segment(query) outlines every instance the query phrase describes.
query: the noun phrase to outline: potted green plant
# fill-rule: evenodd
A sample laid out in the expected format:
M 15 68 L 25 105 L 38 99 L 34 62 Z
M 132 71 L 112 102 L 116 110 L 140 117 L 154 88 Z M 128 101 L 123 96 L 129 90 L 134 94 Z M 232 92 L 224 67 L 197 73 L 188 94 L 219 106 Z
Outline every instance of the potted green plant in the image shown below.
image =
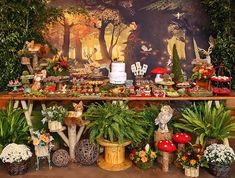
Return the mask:
M 102 168 L 107 170 L 116 171 L 123 170 L 128 168 L 132 165 L 131 161 L 125 159 L 125 147 L 131 143 L 135 145 L 139 143 L 148 136 L 145 127 L 150 123 L 137 112 L 128 108 L 126 104 L 119 104 L 106 103 L 102 104 L 93 104 L 89 106 L 87 111 L 84 115 L 87 119 L 91 121 L 88 125 L 86 129 L 90 131 L 90 141 L 93 142 L 97 141 L 101 145 L 105 147 L 105 157 L 98 160 L 98 165 Z
M 231 115 L 230 112 L 232 112 L 228 109 L 222 104 L 217 102 L 214 103 L 211 101 L 203 103 L 197 105 L 195 102 L 193 106 L 184 109 L 182 113 L 183 118 L 179 119 L 181 123 L 175 123 L 174 126 L 197 135 L 199 139 L 200 144 L 205 145 L 205 140 L 215 142 L 220 141 L 224 141 L 228 138 L 234 138 L 234 135 L 230 132 L 235 131 L 235 124 L 234 119 Z
M 210 173 L 217 177 L 229 177 L 228 175 L 231 169 L 231 165 L 235 162 L 235 155 L 233 150 L 231 147 L 221 144 L 213 144 L 209 146 L 205 149 L 204 155 L 208 163 L 209 168 L 208 169 Z
M 15 109 L 13 108 L 13 104 L 11 101 L 6 108 L 0 110 L 0 150 L 4 148 L 7 144 L 13 143 L 22 144 L 26 144 L 28 143 L 30 139 L 29 132 L 29 127 L 27 124 L 26 119 L 25 119 L 23 110 L 18 108 L 19 109 Z
M 45 109 L 47 110 L 42 110 L 42 114 L 44 117 L 43 122 L 44 122 L 48 121 L 48 127 L 51 132 L 52 132 L 62 131 L 63 128 L 62 123 L 63 122 L 65 117 L 66 117 L 68 112 L 67 111 L 63 106 L 59 106 L 55 105 L 56 106 L 52 106 L 48 108 Z
M 28 163 L 30 163 L 29 159 L 32 157 L 32 153 L 28 147 L 26 145 L 20 144 L 10 143 L 12 144 L 9 144 L 5 147 L 0 155 L 0 158 L 8 170 L 8 173 L 11 175 L 21 175 L 27 172 L 28 169 L 30 164 Z

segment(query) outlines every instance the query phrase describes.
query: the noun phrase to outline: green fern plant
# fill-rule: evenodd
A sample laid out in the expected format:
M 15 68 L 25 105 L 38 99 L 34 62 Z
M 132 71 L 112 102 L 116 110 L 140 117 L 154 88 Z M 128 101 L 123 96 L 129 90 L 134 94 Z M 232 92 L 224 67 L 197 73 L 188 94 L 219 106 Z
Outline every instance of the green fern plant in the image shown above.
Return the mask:
M 235 120 L 230 114 L 231 111 L 226 108 L 223 104 L 219 103 L 214 103 L 211 101 L 209 101 L 202 104 L 196 105 L 196 103 L 191 107 L 184 109 L 182 114 L 183 118 L 180 119 L 181 123 L 175 123 L 174 126 L 176 127 L 192 133 L 198 135 L 200 139 L 200 144 L 204 144 L 205 139 L 208 138 L 212 138 L 220 140 L 222 140 L 225 138 L 235 138 L 235 136 L 230 132 L 235 131 Z
M 6 109 L 1 109 L 0 112 L 0 149 L 2 146 L 2 148 L 6 146 L 7 144 L 12 143 L 22 144 L 26 144 L 28 143 L 30 139 L 29 132 L 29 127 L 26 122 L 26 120 L 24 117 L 24 113 L 22 109 L 15 109 L 13 108 L 13 104 L 14 103 L 10 102 L 7 107 Z
M 91 121 L 87 128 L 90 132 L 90 141 L 94 143 L 97 138 L 103 138 L 112 142 L 116 142 L 123 143 L 124 140 L 128 140 L 132 141 L 132 144 L 135 145 L 139 143 L 144 139 L 148 138 L 148 133 L 146 129 L 150 124 L 149 120 L 144 119 L 143 115 L 133 110 L 129 109 L 126 104 L 120 105 L 122 104 L 103 103 L 105 104 L 94 104 L 90 105 L 88 109 L 84 114 L 87 119 Z

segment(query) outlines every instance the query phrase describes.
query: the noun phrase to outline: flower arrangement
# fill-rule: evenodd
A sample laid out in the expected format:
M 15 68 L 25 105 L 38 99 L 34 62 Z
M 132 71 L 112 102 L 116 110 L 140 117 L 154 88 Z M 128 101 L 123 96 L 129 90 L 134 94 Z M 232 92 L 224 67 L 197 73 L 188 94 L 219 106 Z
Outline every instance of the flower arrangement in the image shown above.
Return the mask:
M 37 131 L 33 132 L 33 145 L 36 146 L 45 146 L 50 144 L 51 142 L 52 140 L 53 142 L 53 137 L 48 133 L 47 133 L 43 130 L 39 131 Z
M 42 110 L 42 115 L 44 116 L 43 121 L 45 122 L 49 120 L 54 121 L 63 122 L 63 121 L 66 116 L 68 112 L 67 111 L 63 106 L 59 106 L 55 105 L 56 106 L 52 106 L 48 108 L 45 109 L 47 110 Z
M 153 162 L 157 157 L 157 152 L 155 152 L 150 148 L 149 144 L 145 144 L 147 145 L 143 148 L 145 149 L 141 149 L 137 150 L 135 148 L 132 152 L 132 153 L 129 154 L 129 158 L 138 166 L 138 163 L 146 164 L 150 163 L 151 166 Z M 140 168 L 144 168 L 144 169 L 146 168 L 142 167 Z M 145 167 L 148 168 L 150 167 Z
M 50 60 L 49 58 L 49 62 L 48 73 L 52 76 L 65 76 L 68 70 L 68 64 L 67 57 L 65 57 L 61 56 L 61 53 L 58 53 L 54 58 Z
M 208 146 L 205 151 L 204 154 L 205 157 L 208 162 L 209 163 L 223 165 L 231 165 L 235 160 L 235 154 L 232 148 L 228 146 L 221 144 L 213 144 L 209 146 Z
M 214 74 L 214 69 L 213 65 L 209 64 L 205 64 L 201 65 L 197 65 L 193 68 L 192 72 L 193 71 L 192 79 L 196 80 L 197 78 L 197 80 L 208 79 Z
M 28 147 L 26 145 L 20 144 L 10 143 L 12 144 L 8 144 L 2 151 L 2 152 L 0 156 L 0 160 L 1 159 L 3 163 L 20 163 L 20 162 L 28 160 L 31 156 L 32 158 L 32 153 Z
M 207 162 L 204 156 L 204 150 L 200 144 L 197 144 L 193 145 L 189 143 L 188 147 L 187 147 L 182 151 L 178 153 L 177 161 L 182 165 L 184 169 L 188 167 L 192 167 L 196 168 L 201 167 L 207 167 Z

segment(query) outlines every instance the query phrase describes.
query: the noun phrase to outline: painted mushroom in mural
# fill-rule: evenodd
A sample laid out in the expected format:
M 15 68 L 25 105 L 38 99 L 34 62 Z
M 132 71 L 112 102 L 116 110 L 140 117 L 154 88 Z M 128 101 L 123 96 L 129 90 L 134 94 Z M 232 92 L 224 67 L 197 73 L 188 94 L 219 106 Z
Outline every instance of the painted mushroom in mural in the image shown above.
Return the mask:
M 162 152 L 163 159 L 162 160 L 162 168 L 163 172 L 168 172 L 169 168 L 169 164 L 170 160 L 169 159 L 170 155 L 168 155 L 176 150 L 176 146 L 174 145 L 172 141 L 168 140 L 160 140 L 157 145 L 158 149 Z
M 192 137 L 191 139 L 191 136 L 185 133 L 177 133 L 173 136 L 173 140 L 178 143 L 178 151 L 182 151 L 184 148 L 185 144 L 186 144 L 191 141 Z
M 158 68 L 154 68 L 151 72 L 152 74 L 156 74 L 155 81 L 155 83 L 158 83 L 163 81 L 163 77 L 162 76 L 163 74 L 167 74 L 168 72 L 168 70 L 164 68 L 160 67 L 156 67 Z

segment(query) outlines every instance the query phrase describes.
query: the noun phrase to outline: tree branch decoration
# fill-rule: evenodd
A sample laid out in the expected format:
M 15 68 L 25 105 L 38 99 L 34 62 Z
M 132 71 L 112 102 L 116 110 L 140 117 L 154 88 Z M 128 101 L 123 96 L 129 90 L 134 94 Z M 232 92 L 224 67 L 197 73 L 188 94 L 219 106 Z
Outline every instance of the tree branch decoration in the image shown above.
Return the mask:
M 79 103 L 80 104 L 74 103 L 73 102 L 74 111 L 69 111 L 68 115 L 65 119 L 65 123 L 67 127 L 68 131 L 68 135 L 67 137 L 63 131 L 63 130 L 57 132 L 69 148 L 69 152 L 71 160 L 71 161 L 75 162 L 75 147 L 76 143 L 80 140 L 82 134 L 85 128 L 85 127 L 89 122 L 82 119 L 83 108 L 83 104 L 81 100 Z M 77 129 L 77 126 L 79 126 L 79 129 Z M 65 126 L 64 129 L 65 131 Z

